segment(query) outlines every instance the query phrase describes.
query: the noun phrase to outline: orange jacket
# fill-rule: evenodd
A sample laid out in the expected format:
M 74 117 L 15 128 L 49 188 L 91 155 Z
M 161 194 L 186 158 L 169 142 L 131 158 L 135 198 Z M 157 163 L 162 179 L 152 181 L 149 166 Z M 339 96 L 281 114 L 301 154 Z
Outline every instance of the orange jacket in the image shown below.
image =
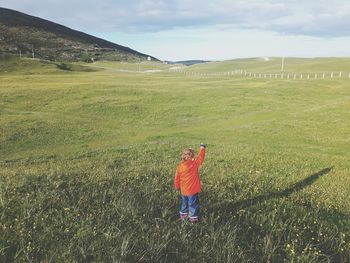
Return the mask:
M 201 166 L 203 161 L 205 157 L 205 147 L 201 147 L 198 155 L 196 159 L 189 160 L 183 161 L 178 165 L 175 176 L 174 185 L 176 190 L 181 189 L 182 195 L 188 196 L 193 195 L 201 191 L 201 185 L 198 171 Z

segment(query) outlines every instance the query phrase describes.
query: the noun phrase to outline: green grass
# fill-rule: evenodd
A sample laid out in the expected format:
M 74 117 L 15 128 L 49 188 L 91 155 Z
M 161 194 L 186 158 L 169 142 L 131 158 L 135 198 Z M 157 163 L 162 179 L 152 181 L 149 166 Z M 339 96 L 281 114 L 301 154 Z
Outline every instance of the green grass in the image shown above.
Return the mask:
M 0 67 L 9 69 L 0 73 L 0 262 L 277 262 L 348 262 L 350 258 L 350 206 L 348 200 L 350 189 L 349 175 L 350 169 L 350 100 L 349 79 L 322 80 L 282 80 L 244 79 L 237 77 L 190 77 L 166 71 L 169 66 L 155 63 L 142 63 L 143 69 L 164 69 L 161 73 L 149 74 L 138 72 L 139 64 L 115 63 L 74 64 L 70 70 L 63 70 L 54 65 L 25 60 L 25 62 L 0 62 Z M 196 147 L 202 141 L 207 143 L 207 156 L 201 171 L 203 190 L 201 194 L 202 221 L 194 226 L 178 221 L 179 196 L 173 189 L 173 176 L 183 147 Z M 291 71 L 326 70 L 328 60 L 332 60 L 332 70 L 338 67 L 333 59 L 311 61 L 299 59 Z M 231 70 L 230 63 L 245 63 L 247 71 L 260 68 L 263 62 L 242 60 L 214 64 L 222 70 Z M 197 72 L 216 71 L 210 63 L 188 68 Z M 339 69 L 346 71 L 349 60 L 339 58 Z M 82 72 L 81 66 L 90 67 L 94 72 Z
M 8 73 L 22 74 L 23 75 L 38 74 L 42 75 L 45 74 L 64 73 L 61 71 L 93 72 L 100 69 L 97 67 L 87 67 L 86 64 L 78 63 L 51 62 L 51 61 L 35 59 L 29 59 L 27 58 L 19 59 L 13 56 L 9 56 L 3 59 L 0 56 L 0 75 L 8 75 Z M 56 70 L 59 69 L 59 71 Z
M 214 62 L 194 65 L 191 69 L 195 71 L 200 70 L 203 72 L 220 72 L 232 70 L 246 70 L 252 72 L 258 72 L 262 73 L 267 72 L 277 73 L 281 71 L 282 58 L 272 57 L 267 60 L 263 58 L 240 59 L 221 62 Z M 312 58 L 308 59 L 300 58 L 292 58 L 286 57 L 284 61 L 284 71 L 292 73 L 315 73 L 344 72 L 350 72 L 350 58 Z

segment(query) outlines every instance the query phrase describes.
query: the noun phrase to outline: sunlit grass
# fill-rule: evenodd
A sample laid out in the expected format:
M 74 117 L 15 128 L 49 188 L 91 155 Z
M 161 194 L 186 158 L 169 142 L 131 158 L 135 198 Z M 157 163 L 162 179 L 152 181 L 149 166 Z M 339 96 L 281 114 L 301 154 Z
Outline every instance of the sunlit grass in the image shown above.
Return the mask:
M 95 72 L 65 71 L 47 64 L 44 71 L 40 65 L 25 64 L 20 71 L 2 72 L 0 76 L 0 261 L 33 262 L 47 261 L 58 262 L 160 262 L 329 262 L 348 262 L 350 257 L 349 183 L 350 161 L 349 126 L 350 93 L 348 80 L 291 81 L 283 80 L 255 80 L 221 77 L 193 78 L 165 71 L 155 74 L 142 74 L 135 72 L 111 71 L 115 67 L 137 72 L 138 64 L 114 63 L 103 62 L 84 66 L 106 68 Z M 194 226 L 178 221 L 179 196 L 173 191 L 173 177 L 181 150 L 186 147 L 196 147 L 202 141 L 208 144 L 208 153 L 201 172 L 203 187 L 201 195 L 202 221 Z M 150 63 L 147 68 L 167 68 L 163 64 L 154 65 Z M 252 68 L 261 66 L 251 63 Z

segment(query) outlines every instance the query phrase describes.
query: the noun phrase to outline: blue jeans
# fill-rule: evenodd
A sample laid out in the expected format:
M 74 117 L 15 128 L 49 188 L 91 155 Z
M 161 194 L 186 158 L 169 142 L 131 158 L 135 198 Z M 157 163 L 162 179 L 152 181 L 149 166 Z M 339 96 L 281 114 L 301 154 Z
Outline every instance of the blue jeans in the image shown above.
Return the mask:
M 189 219 L 193 221 L 198 221 L 199 219 L 200 206 L 199 205 L 199 199 L 198 192 L 197 194 L 189 196 L 186 196 L 182 195 L 182 202 L 180 212 L 180 217 L 183 218 L 187 218 L 189 215 Z

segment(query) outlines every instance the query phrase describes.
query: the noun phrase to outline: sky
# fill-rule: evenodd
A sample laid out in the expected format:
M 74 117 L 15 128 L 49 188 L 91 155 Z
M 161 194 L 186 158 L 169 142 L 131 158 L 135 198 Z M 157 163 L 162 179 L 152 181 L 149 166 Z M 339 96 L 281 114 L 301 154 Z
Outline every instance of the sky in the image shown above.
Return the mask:
M 250 57 L 292 56 L 297 57 L 350 57 L 350 0 L 212 0 L 208 1 L 192 0 L 53 0 L 0 0 L 0 7 L 13 9 L 58 23 L 136 50 L 163 60 L 170 60 L 174 61 L 195 59 L 210 60 L 221 60 Z

